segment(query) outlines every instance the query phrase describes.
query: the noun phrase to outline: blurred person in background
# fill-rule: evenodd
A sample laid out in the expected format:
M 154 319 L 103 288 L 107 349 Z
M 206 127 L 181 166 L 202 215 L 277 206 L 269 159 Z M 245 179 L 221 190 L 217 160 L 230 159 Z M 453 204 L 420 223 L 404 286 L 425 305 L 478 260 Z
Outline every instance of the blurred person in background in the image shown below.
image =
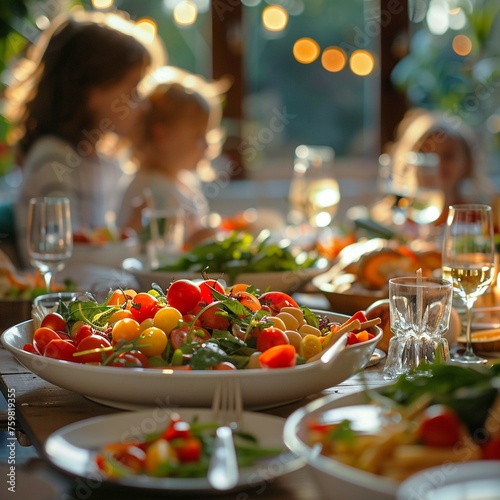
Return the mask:
M 152 64 L 164 64 L 165 53 L 157 41 L 149 46 L 137 37 L 134 24 L 119 13 L 109 13 L 77 11 L 56 18 L 35 44 L 29 48 L 12 74 L 20 79 L 8 89 L 6 114 L 14 124 L 13 137 L 16 144 L 16 157 L 22 173 L 22 182 L 15 207 L 15 213 L 18 248 L 24 264 L 28 264 L 26 242 L 29 198 L 44 196 L 67 196 L 71 203 L 73 229 L 75 234 L 84 229 L 104 228 L 112 222 L 118 196 L 117 183 L 122 174 L 116 151 L 109 146 L 118 144 L 117 138 L 130 136 L 143 107 L 136 88 Z M 17 75 L 27 75 L 24 79 Z

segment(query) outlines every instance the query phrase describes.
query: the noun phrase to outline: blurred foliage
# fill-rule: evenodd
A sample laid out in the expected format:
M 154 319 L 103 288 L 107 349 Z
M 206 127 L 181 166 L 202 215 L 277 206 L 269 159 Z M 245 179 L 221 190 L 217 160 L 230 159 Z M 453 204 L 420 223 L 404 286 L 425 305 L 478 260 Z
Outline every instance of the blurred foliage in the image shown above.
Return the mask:
M 423 21 L 415 26 L 416 30 L 411 39 L 409 55 L 403 58 L 393 71 L 392 78 L 395 84 L 404 91 L 413 106 L 444 110 L 459 116 L 473 126 L 482 125 L 500 106 L 500 43 L 500 0 L 476 0 L 472 3 L 463 1 L 457 2 L 457 6 L 461 6 L 467 22 L 461 30 L 450 30 L 440 35 L 432 34 Z M 472 50 L 467 56 L 460 56 L 452 48 L 453 38 L 459 34 L 467 35 L 472 43 Z

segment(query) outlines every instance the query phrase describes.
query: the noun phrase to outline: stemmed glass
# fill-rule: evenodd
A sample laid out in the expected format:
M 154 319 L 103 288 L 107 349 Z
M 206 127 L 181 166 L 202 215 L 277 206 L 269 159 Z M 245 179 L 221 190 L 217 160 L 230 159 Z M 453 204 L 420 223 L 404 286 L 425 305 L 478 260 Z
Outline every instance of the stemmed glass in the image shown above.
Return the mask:
M 464 353 L 454 358 L 455 361 L 466 363 L 482 363 L 486 360 L 474 354 L 471 339 L 471 323 L 472 309 L 477 297 L 483 294 L 491 283 L 493 278 L 495 249 L 491 206 L 475 204 L 450 205 L 443 243 L 442 261 L 444 278 L 452 282 L 456 294 L 464 301 L 466 308 L 466 348 Z
M 47 290 L 50 294 L 53 274 L 60 271 L 64 268 L 66 260 L 72 256 L 73 242 L 69 199 L 61 197 L 45 197 L 41 198 L 31 198 L 29 205 L 28 234 L 28 251 L 32 265 L 39 269 L 44 278 Z

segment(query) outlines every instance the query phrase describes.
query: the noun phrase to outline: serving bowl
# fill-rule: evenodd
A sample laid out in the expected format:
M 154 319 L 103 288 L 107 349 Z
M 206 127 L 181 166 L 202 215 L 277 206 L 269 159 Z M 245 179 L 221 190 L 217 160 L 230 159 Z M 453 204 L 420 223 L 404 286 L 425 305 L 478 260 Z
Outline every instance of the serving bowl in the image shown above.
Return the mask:
M 260 409 L 273 407 L 299 400 L 309 395 L 341 383 L 366 366 L 382 336 L 380 328 L 372 327 L 371 332 L 376 335 L 373 339 L 346 347 L 333 363 L 327 364 L 317 361 L 289 368 L 275 369 L 248 369 L 232 371 L 208 371 L 202 370 L 182 371 L 167 369 L 122 368 L 81 364 L 43 357 L 24 351 L 23 345 L 32 341 L 34 323 L 30 320 L 12 327 L 3 333 L 1 340 L 4 347 L 13 353 L 17 360 L 38 376 L 49 382 L 110 406 L 126 409 L 136 409 L 155 406 L 207 407 L 211 405 L 216 385 L 229 377 L 235 378 L 240 386 L 245 409 Z M 349 317 L 320 310 L 315 313 L 327 316 L 332 321 L 343 322 Z
M 268 289 L 273 290 L 279 290 L 287 293 L 291 293 L 307 283 L 313 278 L 326 270 L 328 266 L 326 259 L 320 259 L 314 267 L 306 269 L 302 269 L 294 271 L 283 271 L 252 273 L 242 273 L 236 276 L 232 279 L 228 276 L 217 273 L 206 273 L 211 278 L 224 280 L 228 286 L 238 283 L 245 283 L 253 286 L 257 289 L 264 291 Z M 142 289 L 149 289 L 154 282 L 165 288 L 171 281 L 179 279 L 189 279 L 193 280 L 202 279 L 201 273 L 197 272 L 173 271 L 163 271 L 151 269 L 146 258 L 126 258 L 122 264 L 122 268 L 134 276 Z

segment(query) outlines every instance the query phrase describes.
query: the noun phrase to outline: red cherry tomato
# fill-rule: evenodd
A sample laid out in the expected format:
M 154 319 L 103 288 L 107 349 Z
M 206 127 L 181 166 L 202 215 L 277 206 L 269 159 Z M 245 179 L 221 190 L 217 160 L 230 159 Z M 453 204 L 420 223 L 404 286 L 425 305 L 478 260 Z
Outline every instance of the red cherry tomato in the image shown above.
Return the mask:
M 130 444 L 118 450 L 113 453 L 113 458 L 117 461 L 123 464 L 130 469 L 137 473 L 141 473 L 144 469 L 146 458 L 146 453 L 139 445 Z
M 76 352 L 76 348 L 73 342 L 64 340 L 59 338 L 50 341 L 46 346 L 44 355 L 47 357 L 67 361 L 74 361 L 74 353 Z
M 494 437 L 485 443 L 482 447 L 482 455 L 483 459 L 488 460 L 500 460 L 500 437 Z
M 443 405 L 433 405 L 426 409 L 424 413 L 421 421 L 417 430 L 417 434 L 420 440 L 427 446 L 447 447 L 451 447 L 459 442 L 462 436 L 460 420 L 452 409 Z
M 257 334 L 257 342 L 256 346 L 258 351 L 262 352 L 266 351 L 272 347 L 279 345 L 284 345 L 289 344 L 289 340 L 287 336 L 281 329 L 274 327 L 269 327 L 264 329 Z
M 288 344 L 286 345 L 278 345 L 270 348 L 259 356 L 259 362 L 262 368 L 286 368 L 296 366 L 296 351 L 293 345 Z
M 198 284 L 201 292 L 201 301 L 206 303 L 210 303 L 216 300 L 213 295 L 213 289 L 220 293 L 224 295 L 225 293 L 224 287 L 216 280 L 212 279 L 208 279 Z
M 140 323 L 146 319 L 153 318 L 158 310 L 158 303 L 157 298 L 145 292 L 141 292 L 134 296 L 132 301 L 130 310 L 134 317 L 136 321 Z
M 360 343 L 360 341 L 357 336 L 354 332 L 349 332 L 347 341 L 347 345 L 353 345 L 359 343 Z
M 188 333 L 191 328 L 188 324 L 172 331 L 169 336 L 173 348 L 177 349 L 181 346 L 187 342 Z M 191 339 L 201 343 L 211 338 L 210 333 L 205 329 L 201 327 L 196 327 L 192 329 L 191 335 Z
M 77 353 L 80 353 L 86 351 L 103 348 L 111 346 L 111 342 L 103 336 L 98 334 L 91 334 L 81 340 L 77 347 Z M 74 361 L 82 363 L 98 363 L 102 362 L 103 358 L 102 352 L 98 351 L 74 356 Z
M 39 355 L 38 351 L 35 348 L 32 343 L 27 343 L 25 344 L 24 344 L 22 349 L 27 352 L 34 354 Z
M 166 297 L 169 305 L 177 309 L 184 315 L 192 311 L 197 305 L 201 298 L 201 290 L 197 284 L 190 280 L 183 279 L 172 282 L 167 291 Z
M 50 341 L 60 339 L 60 336 L 53 329 L 46 327 L 40 327 L 34 332 L 33 339 L 33 345 L 36 350 L 39 354 L 44 355 L 46 347 Z
M 223 330 L 227 330 L 230 324 L 229 319 L 225 316 L 220 314 L 221 308 L 217 305 L 220 301 L 216 302 L 211 302 L 212 305 L 205 310 L 198 318 L 198 324 L 203 327 L 211 330 L 216 329 Z M 204 308 L 203 303 L 200 303 L 199 307 Z
M 191 437 L 191 427 L 189 423 L 184 421 L 177 417 L 171 419 L 171 421 L 168 427 L 164 432 L 162 436 L 165 440 L 170 441 L 174 439 L 186 439 Z
M 93 332 L 92 328 L 87 324 L 82 324 L 78 329 L 75 335 L 74 340 L 76 346 L 78 346 L 81 341 L 86 337 L 90 336 Z
M 200 460 L 202 452 L 202 446 L 201 442 L 198 438 L 194 437 L 189 437 L 191 438 L 177 440 L 172 443 L 176 453 L 178 460 L 183 463 L 196 462 Z
M 67 325 L 65 319 L 60 314 L 55 312 L 51 312 L 44 317 L 41 323 L 41 327 L 47 327 L 57 332 L 67 332 Z
M 109 366 L 129 368 L 144 368 L 148 367 L 147 359 L 143 354 L 144 358 L 141 357 L 139 351 L 131 352 L 122 352 L 113 362 L 109 363 Z
M 259 296 L 259 300 L 263 306 L 268 306 L 274 314 L 279 313 L 283 307 L 299 307 L 296 301 L 289 295 L 283 292 L 269 291 Z

